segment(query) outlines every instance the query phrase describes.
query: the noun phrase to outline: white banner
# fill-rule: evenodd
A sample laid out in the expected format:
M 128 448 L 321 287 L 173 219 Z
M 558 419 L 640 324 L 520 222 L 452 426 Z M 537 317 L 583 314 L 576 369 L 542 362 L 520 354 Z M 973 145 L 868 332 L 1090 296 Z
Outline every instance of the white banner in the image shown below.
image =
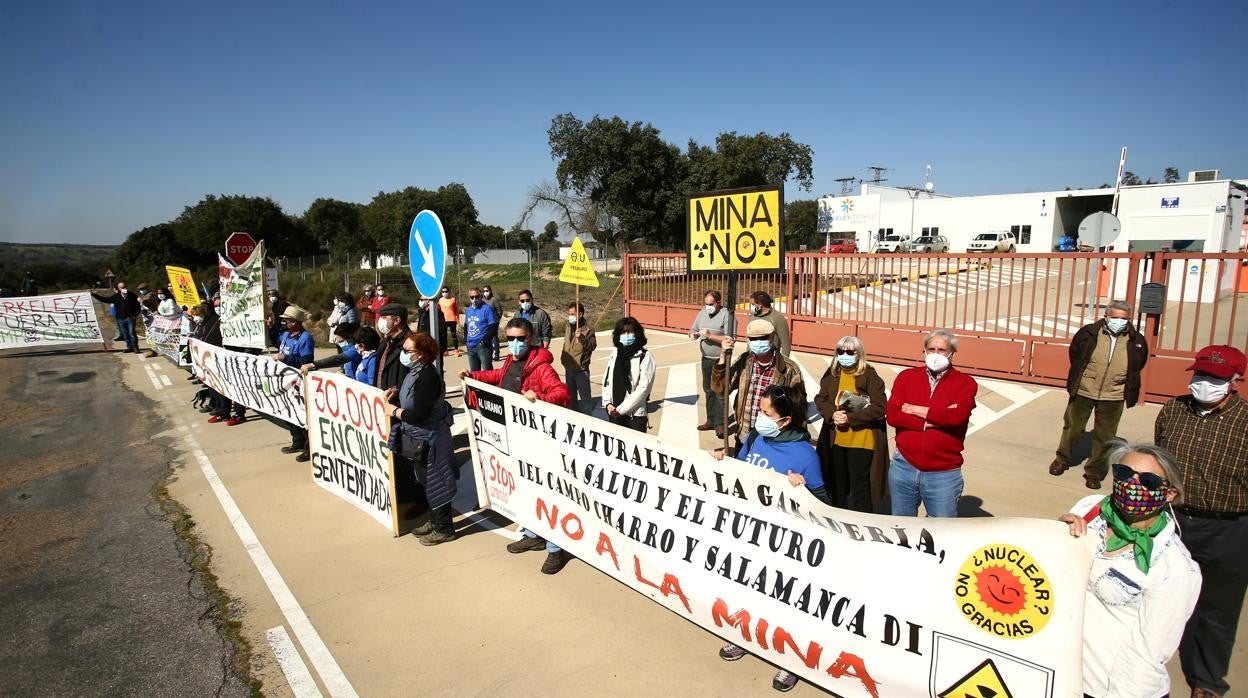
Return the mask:
M 1091 552 L 1054 519 L 938 519 L 877 516 L 828 507 L 778 473 L 733 459 L 717 460 L 682 443 L 661 443 L 651 436 L 472 381 L 464 381 L 473 425 L 470 435 L 478 490 L 485 504 L 686 619 L 840 696 L 1069 696 L 1081 694 L 1082 613 Z M 706 652 L 715 652 L 719 644 L 707 637 Z
M 176 365 L 181 364 L 181 347 L 183 343 L 181 332 L 182 319 L 180 314 L 174 317 L 167 317 L 152 313 L 144 315 L 144 320 L 146 328 L 146 337 L 149 347 L 159 355 L 168 359 Z
M 390 430 L 389 407 L 382 390 L 348 378 L 340 373 L 315 371 L 308 374 L 305 389 L 307 398 L 312 478 L 317 485 L 354 505 L 397 536 L 399 523 L 396 506 L 393 461 L 387 444 Z
M 264 243 L 260 242 L 251 256 L 242 264 L 235 267 L 224 257 L 219 255 L 220 306 L 219 311 L 223 342 L 224 346 L 264 349 L 266 345 L 264 270 Z
M 219 347 L 191 338 L 189 344 L 192 369 L 197 377 L 206 385 L 232 400 L 269 415 L 302 427 L 306 426 L 307 412 L 304 402 L 303 377 L 298 369 L 284 365 L 270 356 L 246 354 Z
M 86 291 L 26 297 L 0 298 L 0 349 L 54 345 L 69 343 L 101 343 L 102 338 L 91 297 Z

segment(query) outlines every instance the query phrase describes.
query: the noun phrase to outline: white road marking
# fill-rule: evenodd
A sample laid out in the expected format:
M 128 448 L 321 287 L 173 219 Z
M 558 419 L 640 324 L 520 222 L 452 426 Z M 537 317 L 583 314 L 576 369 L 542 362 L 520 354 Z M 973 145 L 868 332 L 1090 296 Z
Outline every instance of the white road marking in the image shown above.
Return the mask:
M 228 518 L 289 625 L 295 633 L 330 695 L 334 697 L 357 698 L 357 694 L 284 580 L 207 456 L 198 444 L 193 435 L 188 432 L 185 436 L 191 455 L 196 460 Z
M 279 626 L 266 630 L 266 637 L 292 692 L 296 698 L 321 698 L 322 695 L 313 678 L 299 654 L 284 626 Z
M 165 387 L 171 387 L 172 384 L 168 376 L 163 374 L 159 374 L 159 378 Z
M 145 363 L 143 366 L 155 390 L 159 391 L 163 387 L 158 379 L 154 370 L 150 365 Z

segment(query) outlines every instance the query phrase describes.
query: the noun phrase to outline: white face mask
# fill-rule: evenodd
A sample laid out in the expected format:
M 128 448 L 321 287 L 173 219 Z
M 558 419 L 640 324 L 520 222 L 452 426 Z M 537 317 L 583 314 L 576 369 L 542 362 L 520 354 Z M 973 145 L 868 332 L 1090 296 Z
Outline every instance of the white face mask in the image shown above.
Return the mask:
M 389 320 L 385 318 L 382 318 L 377 320 L 376 326 L 379 332 L 383 335 L 388 334 L 390 328 L 391 330 Z
M 568 318 L 568 324 L 570 325 L 574 325 L 576 324 L 578 319 L 576 315 L 569 315 Z
M 1193 377 L 1189 385 L 1189 390 L 1195 400 L 1203 404 L 1210 405 L 1220 403 L 1228 395 L 1231 381 L 1207 376 Z
M 704 307 L 708 314 L 714 314 L 718 308 L 713 304 L 706 304 Z
M 949 357 L 938 353 L 933 353 L 925 354 L 925 364 L 928 369 L 934 373 L 939 373 L 949 368 L 951 362 Z

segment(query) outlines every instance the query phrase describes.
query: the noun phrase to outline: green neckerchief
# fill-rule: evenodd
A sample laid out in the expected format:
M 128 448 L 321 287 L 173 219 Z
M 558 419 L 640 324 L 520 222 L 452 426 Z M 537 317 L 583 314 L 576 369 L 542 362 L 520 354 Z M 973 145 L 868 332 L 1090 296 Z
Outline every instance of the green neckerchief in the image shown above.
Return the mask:
M 1111 552 L 1122 548 L 1129 544 L 1134 546 L 1133 551 L 1136 564 L 1141 571 L 1148 575 L 1151 562 L 1151 557 L 1155 535 L 1164 529 L 1168 521 L 1168 514 L 1162 509 L 1156 522 L 1147 529 L 1136 529 L 1126 523 L 1112 506 L 1110 497 L 1106 496 L 1103 500 L 1100 509 L 1101 515 L 1109 525 L 1110 533 L 1106 541 L 1106 551 Z

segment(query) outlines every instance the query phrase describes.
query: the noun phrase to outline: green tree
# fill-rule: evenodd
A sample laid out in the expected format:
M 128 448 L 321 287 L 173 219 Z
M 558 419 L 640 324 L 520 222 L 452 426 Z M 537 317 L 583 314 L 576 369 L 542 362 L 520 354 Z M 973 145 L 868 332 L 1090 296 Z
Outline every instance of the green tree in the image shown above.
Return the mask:
M 1163 181 L 1165 183 L 1175 183 L 1179 182 L 1179 170 L 1172 166 L 1164 168 Z
M 452 183 L 431 191 L 411 186 L 396 192 L 380 192 L 365 206 L 361 216 L 361 225 L 365 235 L 375 241 L 378 251 L 406 254 L 411 223 L 420 211 L 427 209 L 437 214 L 446 232 L 448 247 L 454 250 L 459 246 L 472 247 L 480 228 L 477 209 L 466 188 L 460 183 Z
M 265 242 L 267 253 L 270 257 L 312 255 L 320 251 L 319 243 L 313 241 L 304 229 L 282 211 L 276 203 L 267 197 L 225 196 L 209 195 L 193 206 L 187 207 L 173 222 L 175 234 L 179 243 L 202 260 L 206 256 L 215 261 L 215 254 L 222 251 L 226 238 L 234 231 L 248 232 L 257 239 Z
M 151 281 L 164 277 L 164 266 L 170 265 L 199 268 L 216 265 L 216 257 L 209 259 L 207 254 L 195 252 L 182 245 L 175 233 L 175 226 L 171 223 L 161 223 L 134 232 L 117 248 L 113 260 L 113 269 L 119 278 Z
M 802 244 L 807 245 L 808 250 L 819 250 L 822 246 L 822 237 L 818 232 L 818 205 L 815 199 L 789 201 L 785 206 L 784 224 L 786 249 L 797 250 Z
M 551 220 L 545 225 L 542 233 L 537 239 L 537 245 L 543 259 L 552 259 L 557 256 L 559 245 L 559 227 L 556 221 Z
M 375 245 L 369 237 L 362 234 L 363 230 L 361 220 L 363 206 L 355 203 L 328 198 L 317 198 L 309 207 L 302 217 L 302 221 L 310 237 L 318 242 L 336 257 L 344 257 L 350 255 L 370 254 L 375 252 Z

